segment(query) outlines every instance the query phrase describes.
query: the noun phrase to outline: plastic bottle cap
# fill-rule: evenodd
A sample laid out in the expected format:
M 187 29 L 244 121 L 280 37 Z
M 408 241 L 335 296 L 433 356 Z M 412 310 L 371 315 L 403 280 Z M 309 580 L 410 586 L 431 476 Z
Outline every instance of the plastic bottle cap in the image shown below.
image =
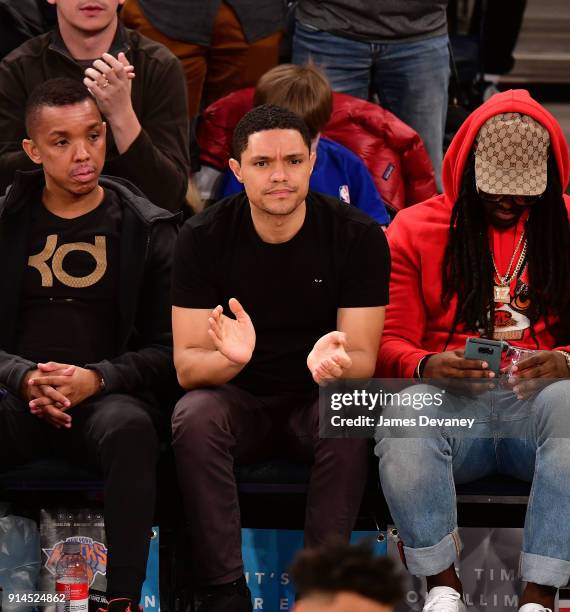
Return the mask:
M 72 541 L 67 541 L 63 543 L 63 554 L 79 554 L 81 549 L 81 547 L 80 542 Z

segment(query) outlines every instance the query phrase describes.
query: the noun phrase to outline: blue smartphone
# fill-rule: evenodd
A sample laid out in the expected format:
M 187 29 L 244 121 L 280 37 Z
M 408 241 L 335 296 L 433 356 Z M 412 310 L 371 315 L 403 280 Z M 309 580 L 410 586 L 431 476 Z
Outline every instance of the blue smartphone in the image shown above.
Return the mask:
M 499 375 L 502 354 L 508 347 L 508 343 L 503 341 L 492 340 L 481 338 L 468 337 L 466 341 L 464 354 L 464 358 L 484 361 L 488 363 L 489 369 Z

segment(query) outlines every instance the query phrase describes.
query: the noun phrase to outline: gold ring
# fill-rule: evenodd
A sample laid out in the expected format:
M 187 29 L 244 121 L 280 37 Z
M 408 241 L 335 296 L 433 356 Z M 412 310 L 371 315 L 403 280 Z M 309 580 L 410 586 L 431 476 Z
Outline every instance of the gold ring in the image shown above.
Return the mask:
M 109 86 L 109 82 L 106 78 L 103 83 L 99 86 L 104 89 L 105 88 Z

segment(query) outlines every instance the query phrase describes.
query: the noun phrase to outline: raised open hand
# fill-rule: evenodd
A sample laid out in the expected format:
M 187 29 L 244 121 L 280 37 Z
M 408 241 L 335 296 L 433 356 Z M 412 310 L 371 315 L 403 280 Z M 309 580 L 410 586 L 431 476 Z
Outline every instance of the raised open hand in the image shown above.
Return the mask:
M 209 319 L 209 326 L 208 333 L 212 339 L 217 350 L 233 363 L 243 365 L 249 362 L 255 348 L 256 336 L 253 324 L 249 316 L 237 299 L 231 298 L 228 303 L 231 311 L 237 318 L 233 319 L 223 314 L 223 308 L 220 304 L 213 310 Z
M 326 379 L 340 378 L 346 370 L 352 366 L 352 361 L 346 350 L 347 344 L 346 334 L 342 332 L 334 331 L 321 337 L 315 344 L 307 359 L 307 365 L 316 383 L 319 384 Z

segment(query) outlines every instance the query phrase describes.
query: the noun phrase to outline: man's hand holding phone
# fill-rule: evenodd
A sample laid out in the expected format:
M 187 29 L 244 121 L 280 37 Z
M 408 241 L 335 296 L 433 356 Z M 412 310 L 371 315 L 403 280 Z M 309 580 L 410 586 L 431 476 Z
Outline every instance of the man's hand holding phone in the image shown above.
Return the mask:
M 430 356 L 426 358 L 426 363 L 423 370 L 422 377 L 427 379 L 450 378 L 493 378 L 497 375 L 490 370 L 488 362 L 478 359 L 469 359 L 464 356 L 465 352 L 459 348 L 455 350 L 438 353 Z
M 491 380 L 497 377 L 502 349 L 502 344 L 498 342 L 498 346 L 490 349 L 486 346 L 483 353 L 479 352 L 480 347 L 468 342 L 475 339 L 468 338 L 465 350 L 458 349 L 439 353 L 429 356 L 422 373 L 422 379 L 449 379 L 446 386 L 452 392 L 464 395 L 478 395 L 495 388 L 495 383 Z M 489 357 L 489 359 L 473 358 L 482 354 Z M 498 350 L 498 357 L 494 352 Z

